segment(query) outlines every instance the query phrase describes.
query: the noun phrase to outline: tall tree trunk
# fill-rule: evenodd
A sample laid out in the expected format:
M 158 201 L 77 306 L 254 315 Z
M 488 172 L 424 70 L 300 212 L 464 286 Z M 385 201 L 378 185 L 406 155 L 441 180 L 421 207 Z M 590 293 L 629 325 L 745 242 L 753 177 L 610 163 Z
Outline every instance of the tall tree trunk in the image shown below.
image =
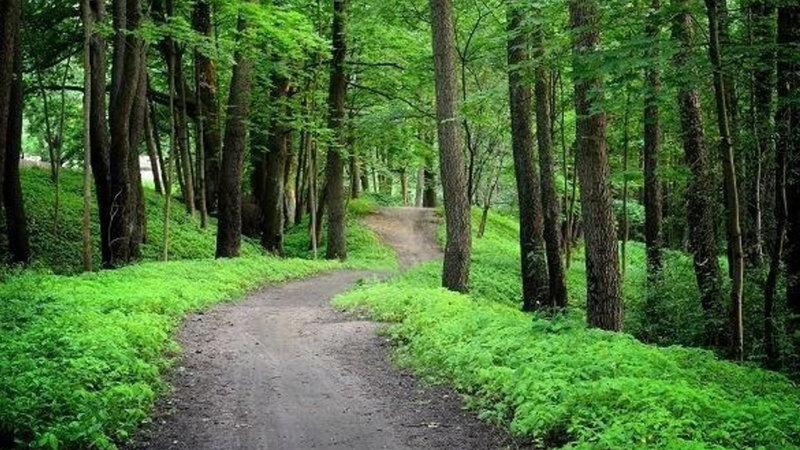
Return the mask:
M 14 74 L 9 98 L 6 143 L 5 149 L 0 148 L 0 153 L 5 153 L 4 165 L 3 190 L 3 199 L 5 210 L 9 249 L 12 263 L 25 263 L 30 259 L 31 255 L 26 217 L 20 180 L 19 162 L 22 148 L 23 115 L 24 99 L 22 54 L 20 50 L 21 42 L 20 35 L 17 29 L 13 69 Z
M 141 79 L 140 71 L 145 70 L 143 46 L 144 42 L 136 33 L 142 19 L 141 0 L 114 0 L 114 46 L 109 114 L 110 126 L 110 190 L 111 209 L 109 244 L 111 253 L 108 265 L 114 267 L 130 262 L 138 252 L 138 243 L 133 240 L 132 233 L 136 215 L 136 196 L 131 181 L 131 152 L 135 151 L 131 146 L 131 129 L 134 125 L 134 107 L 141 92 L 138 86 Z
M 600 45 L 599 19 L 600 11 L 595 0 L 570 0 L 569 6 L 572 26 L 574 33 L 573 48 L 576 124 L 582 214 L 586 244 L 587 300 L 588 325 L 608 330 L 620 330 L 622 326 L 622 311 L 619 270 L 619 259 L 609 175 L 608 151 L 606 141 L 606 115 L 600 107 L 602 100 L 602 79 L 591 62 Z
M 722 303 L 721 273 L 718 262 L 714 228 L 714 189 L 712 184 L 713 178 L 706 146 L 699 92 L 691 81 L 679 85 L 678 94 L 678 104 L 686 163 L 691 171 L 686 191 L 687 199 L 687 220 L 695 273 L 705 316 L 705 325 L 708 345 L 719 345 L 721 340 L 720 320 L 725 316 L 721 313 Z M 693 24 L 688 5 L 687 0 L 673 0 L 673 5 L 677 13 L 674 17 L 672 34 L 680 47 L 674 58 L 674 63 L 678 72 L 686 74 L 685 79 L 692 80 L 696 79 L 696 68 L 690 63 L 695 42 Z
M 408 180 L 407 172 L 405 168 L 401 168 L 400 173 L 401 197 L 403 202 L 403 206 L 408 206 L 410 203 L 409 193 Z
M 181 125 L 178 127 L 180 147 L 180 163 L 183 181 L 182 188 L 182 192 L 185 205 L 190 216 L 194 217 L 196 210 L 193 170 L 193 166 L 191 161 L 189 131 L 189 123 L 187 111 L 187 104 L 186 83 L 182 68 L 183 52 L 178 52 L 176 71 L 181 106 L 180 115 L 177 122 Z
M 507 45 L 508 70 L 513 157 L 519 205 L 521 271 L 522 279 L 522 306 L 525 311 L 551 306 L 548 293 L 548 270 L 545 250 L 542 199 L 536 167 L 532 129 L 532 91 L 530 83 L 530 77 L 526 75 L 525 66 L 530 64 L 530 58 L 527 50 L 529 45 L 526 31 L 522 28 L 525 18 L 520 6 L 511 5 L 508 12 L 508 27 L 509 39 Z M 543 130 L 538 130 L 539 139 L 546 134 Z
M 144 135 L 147 104 L 147 74 L 145 65 L 140 71 L 140 78 L 137 87 L 137 93 L 133 107 L 129 134 L 130 138 L 130 170 L 132 195 L 135 211 L 132 220 L 131 240 L 133 244 L 131 248 L 131 257 L 135 259 L 140 257 L 139 244 L 146 243 L 147 221 L 144 199 L 144 190 L 141 177 L 141 169 L 139 160 L 141 143 Z M 146 48 L 142 45 L 141 50 L 143 65 L 146 55 Z
M 432 41 L 434 65 L 438 137 L 441 177 L 443 185 L 446 229 L 446 240 L 442 279 L 443 287 L 458 292 L 467 292 L 469 287 L 469 277 L 471 250 L 471 215 L 464 161 L 464 147 L 459 118 L 460 114 L 459 109 L 456 68 L 455 35 L 451 0 L 430 0 L 431 12 Z
M 92 82 L 91 49 L 92 37 L 95 31 L 94 15 L 91 11 L 91 0 L 81 0 L 81 13 L 84 34 L 83 63 L 84 76 L 83 85 L 84 89 L 83 98 L 83 117 L 84 149 L 82 221 L 81 233 L 82 237 L 82 260 L 84 272 L 90 272 L 92 268 L 91 223 L 91 140 L 91 96 Z
M 253 64 L 244 50 L 237 50 L 234 57 L 235 61 L 230 87 L 224 142 L 220 172 L 218 199 L 219 214 L 216 253 L 216 257 L 238 257 L 241 245 L 242 205 L 241 184 L 246 135 L 246 124 L 250 103 Z M 238 22 L 238 28 L 241 36 L 247 28 L 244 17 L 240 15 Z
M 752 231 L 752 235 L 744 241 L 748 244 L 745 248 L 748 261 L 756 266 L 762 263 L 764 234 L 763 219 L 764 211 L 762 199 L 765 185 L 765 174 L 770 173 L 765 167 L 765 162 L 770 160 L 774 131 L 772 126 L 773 110 L 772 98 L 775 85 L 775 8 L 771 2 L 763 0 L 755 0 L 748 6 L 753 20 L 751 33 L 755 40 L 751 43 L 759 50 L 752 79 L 753 118 L 752 125 L 755 145 L 750 154 L 756 165 L 756 176 L 745 178 L 751 182 L 746 184 L 745 200 L 750 196 L 747 202 L 749 219 L 753 226 L 746 228 Z M 773 243 L 770 252 L 774 251 Z
M 261 242 L 265 250 L 279 256 L 284 253 L 283 242 L 283 212 L 284 172 L 287 155 L 287 141 L 290 130 L 286 122 L 287 108 L 286 104 L 288 96 L 289 80 L 282 76 L 275 75 L 272 82 L 273 88 L 270 96 L 274 112 L 269 125 L 267 151 L 263 156 L 266 169 L 265 173 L 264 196 L 261 200 L 262 230 Z
M 168 159 L 162 158 L 164 162 L 164 172 L 165 198 L 163 213 L 163 227 L 162 231 L 163 239 L 162 243 L 163 247 L 162 260 L 167 261 L 169 257 L 169 236 L 173 180 L 172 175 L 172 167 L 177 150 L 177 139 L 175 122 L 174 118 L 176 114 L 175 102 L 176 72 L 176 60 L 174 52 L 168 52 L 166 59 L 168 67 L 169 109 L 170 122 L 169 135 L 169 152 Z M 154 122 L 154 130 L 158 130 Z M 155 113 L 152 118 L 155 119 Z
M 0 186 L 4 184 L 3 180 L 5 175 L 5 156 L 9 138 L 11 99 L 15 81 L 15 61 L 19 46 L 19 39 L 22 9 L 22 0 L 8 0 L 0 4 Z
M 346 157 L 344 153 L 345 135 L 344 121 L 345 117 L 345 102 L 347 83 L 345 74 L 347 5 L 347 0 L 333 0 L 333 29 L 332 33 L 333 55 L 332 61 L 328 103 L 329 111 L 329 127 L 334 133 L 333 145 L 328 149 L 326 172 L 326 184 L 328 208 L 328 234 L 326 258 L 345 260 L 347 255 L 346 230 L 346 214 L 344 192 L 344 166 Z
M 94 178 L 101 237 L 100 242 L 102 261 L 105 266 L 109 265 L 112 259 L 110 246 L 111 206 L 112 200 L 110 178 L 110 164 L 106 99 L 106 73 L 107 69 L 106 58 L 107 45 L 103 33 L 97 32 L 92 35 L 90 46 L 91 66 L 91 118 L 90 122 L 91 132 L 91 165 Z M 94 23 L 104 23 L 106 14 L 104 0 L 90 0 L 91 7 Z
M 415 207 L 423 207 L 423 195 L 425 182 L 424 173 L 424 166 L 420 166 L 417 172 L 417 177 L 415 189 Z
M 197 75 L 197 95 L 199 99 L 198 104 L 202 112 L 203 129 L 201 134 L 203 142 L 204 182 L 205 188 L 206 208 L 209 213 L 214 213 L 217 209 L 217 198 L 220 168 L 220 154 L 222 145 L 220 125 L 218 91 L 218 83 L 215 62 L 201 51 L 195 49 L 194 56 L 195 68 Z M 210 2 L 203 0 L 195 2 L 193 14 L 193 29 L 210 41 L 212 37 L 212 26 Z
M 560 210 L 555 178 L 555 167 L 553 144 L 553 131 L 550 77 L 544 60 L 545 51 L 544 30 L 540 24 L 536 34 L 536 69 L 535 74 L 536 120 L 537 137 L 539 148 L 539 157 L 544 218 L 544 237 L 546 246 L 549 281 L 549 303 L 556 308 L 563 308 L 567 306 L 567 296 L 563 263 L 561 255 L 562 246 L 560 228 L 561 221 Z
M 742 303 L 744 276 L 744 257 L 740 219 L 739 192 L 737 182 L 732 139 L 729 124 L 730 118 L 727 101 L 726 87 L 722 64 L 722 50 L 720 46 L 720 40 L 718 10 L 719 6 L 716 0 L 705 0 L 709 23 L 709 49 L 710 57 L 714 71 L 714 79 L 715 97 L 724 175 L 727 196 L 729 265 L 731 281 L 730 308 L 731 332 L 731 350 L 733 358 L 741 361 L 744 356 L 744 344 Z
M 800 339 L 797 334 L 800 329 L 800 104 L 797 99 L 800 88 L 800 63 L 797 58 L 797 49 L 800 44 L 800 5 L 778 7 L 778 105 L 777 124 L 779 153 L 785 153 L 786 163 L 786 199 L 787 203 L 786 230 L 786 252 L 785 257 L 787 284 L 786 301 L 789 313 L 787 324 L 787 333 L 792 339 L 796 352 L 800 347 Z
M 659 16 L 660 6 L 660 0 L 651 0 L 649 15 L 647 19 L 646 32 L 648 37 L 651 41 L 645 56 L 648 60 L 648 65 L 645 71 L 644 124 L 644 196 L 645 218 L 645 238 L 648 268 L 648 274 L 652 281 L 662 269 L 662 263 L 662 194 L 658 171 L 660 147 L 660 118 L 659 97 L 661 89 L 659 44 L 660 26 Z

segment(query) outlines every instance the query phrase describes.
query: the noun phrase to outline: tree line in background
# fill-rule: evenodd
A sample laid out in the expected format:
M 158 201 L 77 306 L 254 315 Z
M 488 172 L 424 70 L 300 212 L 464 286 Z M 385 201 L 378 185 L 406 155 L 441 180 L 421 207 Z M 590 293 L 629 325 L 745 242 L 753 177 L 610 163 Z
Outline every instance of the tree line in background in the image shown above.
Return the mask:
M 387 202 L 410 204 L 413 189 L 417 206 L 433 207 L 441 190 L 447 232 L 442 280 L 444 287 L 465 293 L 469 288 L 473 205 L 484 210 L 478 236 L 482 235 L 490 207 L 519 214 L 523 310 L 558 310 L 567 306 L 566 272 L 579 239 L 584 244 L 587 282 L 586 307 L 589 326 L 621 331 L 627 241 L 644 240 L 647 249 L 648 307 L 657 312 L 665 288 L 661 278 L 667 251 L 692 254 L 705 338 L 701 345 L 724 351 L 735 360 L 759 354 L 770 367 L 795 367 L 800 359 L 800 120 L 800 7 L 795 0 L 620 1 L 410 0 L 395 3 L 304 0 L 269 2 L 226 0 L 83 0 L 82 5 L 6 0 L 0 12 L 0 171 L 9 258 L 20 263 L 30 258 L 18 162 L 23 152 L 43 154 L 56 187 L 62 165 L 85 169 L 87 215 L 90 179 L 96 200 L 103 265 L 116 268 L 139 258 L 139 245 L 147 239 L 140 154 L 150 161 L 155 189 L 166 196 L 165 218 L 173 195 L 205 228 L 210 215 L 218 220 L 216 256 L 237 257 L 243 233 L 259 238 L 266 251 L 283 255 L 283 232 L 290 226 L 307 226 L 313 251 L 325 240 L 327 258 L 346 259 L 346 201 L 367 193 Z M 169 233 L 164 229 L 164 259 L 168 259 Z M 58 201 L 52 232 L 57 233 Z

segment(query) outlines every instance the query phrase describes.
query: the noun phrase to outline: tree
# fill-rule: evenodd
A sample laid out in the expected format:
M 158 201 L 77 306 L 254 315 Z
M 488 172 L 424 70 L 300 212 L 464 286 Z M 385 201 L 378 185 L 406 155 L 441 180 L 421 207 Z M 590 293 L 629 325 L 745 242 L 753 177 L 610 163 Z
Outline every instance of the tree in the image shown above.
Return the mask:
M 459 113 L 459 107 L 456 71 L 455 39 L 451 0 L 430 0 L 436 101 L 436 114 L 440 160 L 440 168 L 444 197 L 445 219 L 447 232 L 442 279 L 443 286 L 453 291 L 468 292 L 471 249 L 470 224 L 471 220 L 470 205 L 467 187 Z
M 720 335 L 719 322 L 722 296 L 720 267 L 718 263 L 714 229 L 714 193 L 708 152 L 706 146 L 700 97 L 696 85 L 697 76 L 695 66 L 691 63 L 692 49 L 695 43 L 693 24 L 686 0 L 674 0 L 673 8 L 678 12 L 674 15 L 672 33 L 679 46 L 674 58 L 676 69 L 687 74 L 678 88 L 678 104 L 681 126 L 681 131 L 686 163 L 690 170 L 689 180 L 686 192 L 687 198 L 687 220 L 695 273 L 705 316 L 705 325 L 708 344 L 720 345 Z
M 4 125 L 0 125 L 0 132 L 5 139 L 5 147 L 0 146 L 0 153 L 4 153 L 4 157 L 0 157 L 4 164 L 0 166 L 4 173 L 0 178 L 2 182 L 3 196 L 3 203 L 5 210 L 8 239 L 11 262 L 20 263 L 27 262 L 31 256 L 27 224 L 20 181 L 19 164 L 22 145 L 23 111 L 24 104 L 23 91 L 23 57 L 20 47 L 21 4 L 11 1 L 8 9 L 2 12 L 7 13 L 8 22 L 0 23 L 10 35 L 0 38 L 4 40 L 7 36 L 14 41 L 10 49 L 13 55 L 10 89 L 8 97 L 7 114 L 7 120 Z M 4 80 L 0 80 L 0 90 L 5 88 Z M 7 49 L 0 44 L 0 49 Z
M 205 171 L 204 176 L 206 207 L 208 212 L 216 212 L 220 165 L 220 153 L 222 144 L 220 128 L 217 72 L 215 62 L 201 50 L 197 49 L 194 53 L 194 60 L 196 75 L 196 87 L 198 99 L 198 105 L 202 112 L 200 119 L 202 123 L 202 145 L 204 152 L 203 159 Z M 192 19 L 193 28 L 205 39 L 210 41 L 212 37 L 211 7 L 208 1 L 201 0 L 195 3 Z
M 539 29 L 535 33 L 536 40 L 535 44 L 537 64 L 535 74 L 536 116 L 536 123 L 541 179 L 541 188 L 544 217 L 544 236 L 546 245 L 549 285 L 550 304 L 556 308 L 563 308 L 567 306 L 567 296 L 564 271 L 561 252 L 562 247 L 560 207 L 555 183 L 555 163 L 553 153 L 553 127 L 551 105 L 551 94 L 550 77 L 544 60 L 545 56 L 545 38 L 543 25 L 539 25 Z
M 793 342 L 795 349 L 800 349 L 800 340 L 797 333 L 800 328 L 800 134 L 800 103 L 798 103 L 798 93 L 800 89 L 800 60 L 798 60 L 797 49 L 800 44 L 800 6 L 794 5 L 778 7 L 778 109 L 776 124 L 778 135 L 778 154 L 785 154 L 786 166 L 786 196 L 787 206 L 786 227 L 786 252 L 785 257 L 787 282 L 786 301 L 789 312 L 788 328 L 787 332 Z
M 344 183 L 344 169 L 346 158 L 344 154 L 345 132 L 344 122 L 345 118 L 345 101 L 347 86 L 347 80 L 345 74 L 346 46 L 347 0 L 333 0 L 333 27 L 332 34 L 333 56 L 331 64 L 331 72 L 328 101 L 329 115 L 329 127 L 334 133 L 333 143 L 327 153 L 326 181 L 328 220 L 328 238 L 326 255 L 328 259 L 346 259 L 347 254 L 346 231 L 346 217 Z
M 740 219 L 739 190 L 736 175 L 732 140 L 729 122 L 728 99 L 725 81 L 722 71 L 722 53 L 720 38 L 717 0 L 705 0 L 709 23 L 709 52 L 714 74 L 715 99 L 720 138 L 720 148 L 722 155 L 724 178 L 727 202 L 728 251 L 731 282 L 731 301 L 730 305 L 731 325 L 731 349 L 733 357 L 738 360 L 743 360 L 744 346 L 742 307 L 742 302 L 744 275 L 744 257 Z
M 261 207 L 262 225 L 261 243 L 265 250 L 277 255 L 282 255 L 284 251 L 283 244 L 284 217 L 283 212 L 284 178 L 285 164 L 288 152 L 288 138 L 291 131 L 286 122 L 289 87 L 289 79 L 279 73 L 272 76 L 272 86 L 270 98 L 273 108 L 272 117 L 270 117 L 267 133 L 267 151 L 264 156 L 265 174 L 264 195 L 260 202 Z
M 512 131 L 512 145 L 519 206 L 521 269 L 523 310 L 527 311 L 549 306 L 547 262 L 545 252 L 542 200 L 534 155 L 532 128 L 532 99 L 531 78 L 525 70 L 525 65 L 530 65 L 527 34 L 521 26 L 525 19 L 524 14 L 518 5 L 509 6 L 508 33 L 508 58 L 509 100 Z M 538 129 L 539 138 L 550 133 Z
M 647 254 L 648 271 L 652 281 L 662 269 L 662 227 L 663 211 L 661 181 L 658 174 L 659 156 L 661 147 L 660 136 L 660 118 L 659 97 L 661 89 L 660 70 L 659 66 L 660 0 L 651 0 L 651 5 L 645 31 L 647 36 L 651 40 L 646 56 L 648 60 L 645 72 L 644 121 L 644 195 L 645 217 L 645 238 Z
M 242 194 L 241 185 L 246 136 L 246 121 L 248 116 L 252 83 L 251 77 L 253 64 L 245 49 L 238 48 L 234 56 L 235 63 L 230 85 L 225 132 L 220 173 L 218 199 L 218 221 L 216 257 L 238 257 L 241 243 L 242 207 Z M 240 47 L 247 25 L 244 17 L 240 14 L 238 21 L 238 28 Z
M 575 102 L 578 161 L 577 165 L 580 184 L 581 208 L 584 224 L 586 247 L 587 299 L 588 325 L 608 330 L 620 330 L 622 326 L 622 311 L 617 243 L 611 192 L 609 185 L 609 169 L 606 135 L 606 116 L 601 106 L 603 82 L 601 76 L 591 64 L 592 57 L 598 50 L 600 43 L 599 19 L 600 13 L 596 0 L 570 0 L 569 5 L 573 35 L 574 96 Z
M 136 33 L 142 19 L 141 0 L 114 0 L 113 5 L 114 45 L 109 112 L 110 135 L 109 158 L 109 178 L 110 184 L 109 199 L 109 236 L 110 258 L 107 264 L 112 267 L 121 265 L 131 261 L 138 255 L 138 242 L 134 234 L 137 210 L 138 185 L 134 187 L 131 163 L 132 152 L 138 157 L 138 145 L 141 141 L 143 126 L 139 110 L 144 107 L 144 101 L 140 98 L 143 92 L 140 86 L 143 80 L 141 71 L 146 69 L 144 40 Z
M 83 120 L 84 143 L 83 192 L 82 235 L 82 258 L 84 272 L 92 271 L 92 260 L 91 233 L 90 229 L 91 223 L 91 119 L 91 87 L 92 82 L 91 51 L 92 36 L 95 32 L 90 0 L 82 0 L 81 9 L 84 34 L 84 56 L 83 67 L 84 71 Z

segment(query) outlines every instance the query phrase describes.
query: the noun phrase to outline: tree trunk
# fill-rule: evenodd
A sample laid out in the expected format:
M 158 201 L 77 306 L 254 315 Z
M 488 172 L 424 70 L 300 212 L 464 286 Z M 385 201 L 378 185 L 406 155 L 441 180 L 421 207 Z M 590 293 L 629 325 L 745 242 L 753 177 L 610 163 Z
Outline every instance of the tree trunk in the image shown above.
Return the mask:
M 214 213 L 217 209 L 217 196 L 219 183 L 220 165 L 221 139 L 217 76 L 215 62 L 197 49 L 194 53 L 195 68 L 197 75 L 197 87 L 198 105 L 202 112 L 201 116 L 203 125 L 202 135 L 203 145 L 204 177 L 206 208 L 209 213 Z M 204 0 L 200 0 L 195 3 L 193 15 L 193 29 L 210 41 L 212 36 L 212 27 L 210 3 Z
M 91 61 L 91 119 L 90 123 L 91 131 L 91 165 L 94 178 L 101 237 L 100 242 L 102 261 L 104 266 L 108 266 L 112 260 L 110 244 L 111 204 L 110 165 L 106 100 L 106 42 L 102 32 L 93 33 L 90 45 Z M 104 23 L 106 14 L 104 0 L 90 0 L 94 23 Z
M 177 61 L 176 70 L 177 80 L 181 102 L 181 106 L 180 115 L 177 122 L 181 125 L 178 127 L 180 147 L 180 162 L 183 182 L 182 187 L 182 192 L 185 205 L 190 216 L 194 217 L 196 211 L 193 169 L 191 160 L 188 117 L 187 107 L 186 83 L 182 68 L 182 57 L 183 51 L 177 53 Z
M 284 77 L 275 75 L 272 82 L 273 88 L 270 96 L 274 111 L 268 127 L 267 153 L 263 155 L 265 162 L 265 174 L 264 195 L 261 200 L 262 230 L 261 243 L 265 250 L 279 256 L 283 255 L 283 194 L 285 161 L 287 156 L 287 141 L 290 130 L 286 123 L 286 104 L 288 95 L 289 81 Z
M 250 104 L 251 80 L 253 65 L 245 51 L 237 50 L 234 57 L 235 61 L 230 87 L 224 142 L 220 172 L 218 199 L 219 218 L 218 223 L 216 257 L 238 257 L 241 245 L 242 203 L 241 182 L 246 140 L 246 124 Z M 242 15 L 238 20 L 240 35 L 246 30 L 246 23 Z
M 721 277 L 717 254 L 714 229 L 714 198 L 713 177 L 710 166 L 703 125 L 702 112 L 698 90 L 690 81 L 681 85 L 678 90 L 678 104 L 686 163 L 691 171 L 686 191 L 687 199 L 687 221 L 696 277 L 705 316 L 707 340 L 708 345 L 720 345 L 721 341 L 722 298 Z M 693 24 L 686 0 L 674 0 L 674 6 L 677 12 L 674 18 L 672 35 L 680 47 L 674 58 L 674 63 L 678 71 L 687 75 L 684 79 L 693 80 L 697 78 L 695 69 L 690 60 L 695 42 Z
M 415 207 L 423 207 L 423 196 L 425 180 L 424 175 L 424 166 L 420 166 L 417 172 L 417 177 L 415 189 Z
M 606 135 L 606 115 L 599 106 L 602 101 L 602 80 L 592 62 L 600 44 L 599 20 L 600 13 L 596 0 L 569 0 L 571 25 L 575 33 L 573 44 L 576 125 L 578 152 L 578 173 L 580 180 L 582 216 L 586 243 L 587 301 L 588 325 L 608 330 L 620 330 L 622 326 L 622 308 L 620 291 L 619 260 L 612 199 L 609 184 L 609 169 Z
M 648 66 L 645 71 L 644 124 L 644 196 L 645 218 L 645 238 L 648 268 L 648 274 L 652 280 L 661 272 L 662 264 L 662 194 L 658 171 L 660 147 L 660 119 L 659 96 L 661 91 L 659 45 L 660 23 L 658 19 L 660 8 L 660 0 L 651 0 L 651 8 L 646 27 L 647 37 L 652 40 L 646 55 L 648 59 Z
M 539 148 L 539 157 L 544 218 L 544 237 L 546 246 L 549 282 L 549 303 L 555 308 L 563 308 L 567 306 L 567 296 L 564 271 L 561 250 L 562 246 L 560 228 L 561 221 L 559 200 L 556 188 L 554 152 L 553 145 L 553 124 L 552 120 L 550 76 L 544 61 L 545 53 L 544 31 L 543 26 L 539 25 L 540 29 L 536 32 L 536 56 L 537 60 L 535 79 L 537 137 Z
M 22 54 L 20 50 L 21 40 L 17 31 L 13 67 L 14 74 L 9 98 L 6 143 L 5 149 L 0 148 L 0 153 L 5 153 L 4 165 L 3 194 L 10 256 L 13 263 L 27 263 L 31 256 L 27 223 L 20 180 L 19 162 L 22 148 L 23 114 L 24 100 Z
M 530 64 L 527 34 L 521 27 L 526 18 L 518 5 L 509 6 L 508 17 L 508 70 L 513 158 L 519 205 L 521 271 L 522 279 L 522 309 L 528 311 L 551 306 L 548 293 L 548 272 L 545 248 L 542 199 L 534 154 L 534 145 L 532 131 L 532 91 L 530 83 L 530 77 L 526 75 L 525 66 Z M 539 138 L 550 134 L 537 129 Z
M 797 334 L 800 329 L 800 176 L 800 105 L 797 101 L 797 96 L 800 91 L 800 65 L 796 53 L 800 40 L 800 5 L 778 7 L 778 105 L 777 124 L 779 153 L 785 153 L 786 165 L 786 199 L 787 203 L 785 260 L 787 284 L 786 301 L 789 313 L 787 324 L 787 335 L 791 338 L 796 352 L 800 347 L 800 339 Z
M 15 80 L 15 64 L 16 54 L 19 50 L 20 31 L 22 8 L 22 0 L 8 0 L 0 4 L 0 186 L 4 185 L 3 180 L 5 176 L 5 156 L 7 151 L 10 125 L 11 101 Z
M 329 112 L 329 127 L 334 133 L 333 145 L 328 149 L 326 172 L 326 184 L 328 208 L 328 234 L 326 258 L 344 260 L 347 256 L 346 227 L 346 216 L 344 186 L 345 142 L 345 127 L 344 127 L 347 80 L 345 75 L 347 4 L 346 0 L 333 0 L 334 9 L 332 38 L 333 52 L 328 102 Z
M 113 24 L 115 32 L 109 114 L 111 140 L 109 157 L 110 165 L 110 232 L 109 237 L 110 259 L 106 264 L 112 268 L 130 262 L 138 252 L 138 243 L 133 240 L 132 232 L 136 217 L 136 194 L 131 182 L 131 152 L 135 151 L 131 146 L 131 128 L 135 127 L 134 118 L 134 108 L 141 90 L 137 88 L 141 79 L 140 71 L 145 69 L 143 46 L 144 42 L 136 33 L 142 19 L 141 0 L 113 0 L 114 16 Z
M 444 287 L 457 292 L 468 292 L 471 249 L 471 215 L 464 161 L 464 147 L 459 117 L 460 116 L 456 75 L 455 35 L 451 0 L 430 0 L 433 37 L 432 41 L 434 65 L 437 120 L 441 178 L 443 183 L 446 230 L 447 234 L 444 259 L 442 281 Z
M 147 104 L 147 78 L 146 65 L 139 72 L 140 79 L 137 88 L 137 92 L 131 117 L 131 123 L 129 132 L 131 189 L 134 212 L 131 225 L 131 258 L 137 260 L 140 256 L 139 245 L 146 242 L 147 220 L 144 199 L 144 189 L 142 184 L 139 157 L 142 139 L 144 134 Z M 146 50 L 143 44 L 141 50 L 141 59 L 144 65 Z
M 403 202 L 403 206 L 408 206 L 410 203 L 409 192 L 407 171 L 403 167 L 400 171 L 401 196 Z
M 720 46 L 720 38 L 717 0 L 706 0 L 706 4 L 709 23 L 709 49 L 710 57 L 714 71 L 714 82 L 717 118 L 719 130 L 725 184 L 727 193 L 728 233 L 729 262 L 731 281 L 730 308 L 731 332 L 731 350 L 733 358 L 741 361 L 744 356 L 744 346 L 742 301 L 744 277 L 744 257 L 740 219 L 739 192 L 737 182 L 732 140 L 729 124 L 730 119 L 727 101 L 726 87 L 722 64 L 722 50 Z
M 91 223 L 91 92 L 92 87 L 91 44 L 94 32 L 94 16 L 91 10 L 91 0 L 81 0 L 81 13 L 84 33 L 83 64 L 84 76 L 83 85 L 84 89 L 83 98 L 83 138 L 84 150 L 82 219 L 81 233 L 82 237 L 82 260 L 84 272 L 90 272 L 92 268 Z

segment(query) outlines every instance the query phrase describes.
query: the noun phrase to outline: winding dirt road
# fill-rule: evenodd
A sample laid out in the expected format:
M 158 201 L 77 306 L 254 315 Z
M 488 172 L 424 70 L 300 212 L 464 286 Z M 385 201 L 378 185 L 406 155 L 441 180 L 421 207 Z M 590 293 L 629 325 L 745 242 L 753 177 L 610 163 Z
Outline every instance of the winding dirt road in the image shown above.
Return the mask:
M 462 410 L 460 397 L 444 387 L 421 387 L 411 374 L 393 366 L 388 357 L 389 347 L 385 339 L 375 335 L 377 324 L 340 313 L 328 306 L 331 298 L 374 273 L 342 271 L 322 275 L 311 279 L 266 287 L 239 302 L 223 305 L 188 317 L 180 333 L 183 352 L 169 378 L 175 391 L 160 403 L 157 416 L 129 448 L 135 449 L 240 450 L 264 450 L 493 449 L 518 448 L 506 433 L 477 419 L 473 413 Z M 432 211 L 412 208 L 383 209 L 365 222 L 397 249 L 402 267 L 440 256 L 435 237 L 436 221 Z

